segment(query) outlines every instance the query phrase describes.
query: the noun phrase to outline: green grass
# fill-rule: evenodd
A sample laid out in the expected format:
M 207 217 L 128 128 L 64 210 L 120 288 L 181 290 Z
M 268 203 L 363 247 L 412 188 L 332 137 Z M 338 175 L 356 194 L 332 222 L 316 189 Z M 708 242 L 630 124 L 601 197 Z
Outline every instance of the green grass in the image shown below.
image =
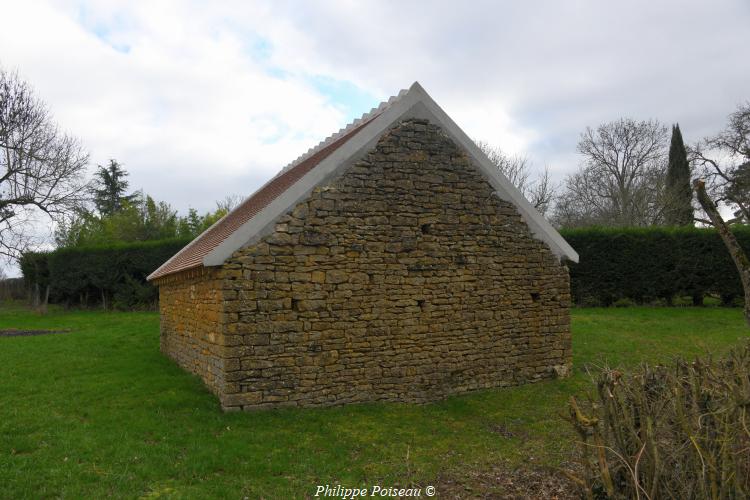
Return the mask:
M 506 389 L 484 391 L 428 405 L 370 404 L 324 409 L 296 409 L 224 414 L 200 380 L 186 373 L 158 352 L 158 314 L 152 313 L 53 312 L 41 317 L 19 307 L 0 305 L 0 328 L 71 328 L 70 334 L 29 337 L 0 338 L 0 497 L 14 498 L 140 496 L 187 498 L 224 497 L 298 498 L 315 494 L 315 484 L 342 484 L 348 486 L 429 484 L 440 475 L 485 468 L 494 463 L 559 465 L 566 459 L 572 434 L 560 416 L 570 395 L 587 390 L 586 364 L 632 366 L 641 361 L 666 362 L 676 355 L 690 356 L 722 352 L 749 335 L 740 310 L 717 308 L 669 308 L 575 309 L 573 315 L 575 370 L 571 378 Z

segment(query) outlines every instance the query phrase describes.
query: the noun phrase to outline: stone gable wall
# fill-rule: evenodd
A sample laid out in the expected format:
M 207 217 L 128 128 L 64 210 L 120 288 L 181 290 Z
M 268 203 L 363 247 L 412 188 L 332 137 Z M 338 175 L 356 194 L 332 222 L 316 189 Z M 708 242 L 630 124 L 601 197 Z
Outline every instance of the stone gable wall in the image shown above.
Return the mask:
M 225 320 L 223 312 L 222 271 L 217 268 L 201 268 L 184 271 L 158 279 L 155 284 L 159 286 L 160 320 L 160 350 L 173 359 L 183 368 L 200 376 L 213 392 L 220 396 L 224 393 L 224 341 L 223 331 Z
M 210 289 L 221 290 L 224 310 L 224 325 L 224 384 L 220 397 L 224 409 L 327 405 L 378 400 L 424 402 L 467 391 L 536 381 L 566 372 L 571 365 L 570 298 L 567 270 L 543 243 L 533 238 L 515 207 L 499 199 L 468 158 L 439 128 L 421 119 L 404 121 L 383 135 L 374 150 L 325 187 L 315 189 L 309 198 L 277 222 L 274 232 L 255 244 L 237 251 L 223 266 L 221 282 L 194 284 L 210 297 Z M 189 302 L 179 290 L 161 292 L 176 311 Z M 205 359 L 187 355 L 181 365 L 203 366 Z M 201 339 L 211 328 L 210 321 L 197 321 Z M 178 350 L 194 345 L 205 350 L 205 342 L 183 342 Z

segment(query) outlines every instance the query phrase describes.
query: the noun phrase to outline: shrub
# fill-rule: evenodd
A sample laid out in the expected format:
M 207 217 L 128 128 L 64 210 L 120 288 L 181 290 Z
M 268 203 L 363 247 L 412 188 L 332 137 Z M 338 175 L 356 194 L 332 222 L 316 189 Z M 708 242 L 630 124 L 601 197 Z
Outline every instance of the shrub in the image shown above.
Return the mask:
M 46 253 L 27 253 L 22 257 L 21 266 L 28 287 L 38 283 L 43 287 L 50 284 L 50 301 L 70 306 L 75 305 L 85 306 L 100 305 L 105 308 L 127 309 L 153 307 L 158 299 L 158 290 L 146 281 L 147 276 L 188 243 L 184 240 L 160 240 L 154 241 L 91 247 L 65 248 Z
M 669 304 L 678 296 L 691 296 L 694 304 L 701 304 L 705 295 L 714 294 L 721 297 L 723 305 L 731 305 L 737 297 L 743 297 L 742 287 L 735 267 L 717 232 L 712 229 L 655 227 L 651 228 L 590 228 L 561 231 L 562 235 L 580 255 L 580 264 L 570 264 L 571 292 L 575 304 L 609 306 L 621 299 L 629 299 L 639 304 L 662 300 Z M 734 232 L 743 247 L 750 250 L 750 228 L 734 228 Z
M 681 499 L 704 498 L 748 498 L 750 494 L 750 343 L 719 360 L 707 358 L 689 362 L 679 359 L 673 366 L 655 366 L 643 365 L 632 374 L 625 375 L 615 370 L 604 370 L 596 377 L 596 390 L 587 403 L 579 405 L 573 397 L 570 403 L 570 420 L 578 433 L 583 475 L 571 474 L 588 498 L 670 498 Z

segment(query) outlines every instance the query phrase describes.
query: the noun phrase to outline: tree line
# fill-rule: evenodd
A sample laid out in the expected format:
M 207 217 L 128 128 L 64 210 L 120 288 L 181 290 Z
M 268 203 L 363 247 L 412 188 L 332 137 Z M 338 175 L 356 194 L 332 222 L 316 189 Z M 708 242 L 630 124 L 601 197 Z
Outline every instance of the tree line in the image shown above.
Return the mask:
M 694 198 L 691 183 L 694 178 L 704 179 L 709 197 L 717 204 L 731 209 L 733 215 L 728 224 L 748 224 L 750 220 L 750 102 L 745 102 L 730 114 L 723 130 L 692 145 L 685 145 L 679 123 L 669 127 L 655 119 L 638 121 L 630 118 L 621 118 L 585 129 L 580 135 L 577 148 L 581 161 L 577 171 L 567 176 L 558 185 L 551 181 L 548 166 L 539 176 L 533 177 L 531 163 L 527 156 L 506 154 L 500 149 L 483 142 L 477 143 L 488 157 L 540 212 L 561 228 L 674 226 L 713 225 Z
M 129 183 L 127 179 L 129 174 L 117 160 L 111 159 L 106 166 L 98 165 L 94 177 L 89 184 L 88 195 L 68 216 L 61 219 L 55 232 L 55 240 L 58 247 L 63 248 L 103 245 L 111 243 L 148 241 L 170 239 L 192 239 L 216 222 L 235 206 L 241 200 L 233 195 L 216 202 L 216 209 L 201 215 L 191 207 L 186 216 L 180 216 L 167 202 L 155 200 L 141 190 L 128 193 Z

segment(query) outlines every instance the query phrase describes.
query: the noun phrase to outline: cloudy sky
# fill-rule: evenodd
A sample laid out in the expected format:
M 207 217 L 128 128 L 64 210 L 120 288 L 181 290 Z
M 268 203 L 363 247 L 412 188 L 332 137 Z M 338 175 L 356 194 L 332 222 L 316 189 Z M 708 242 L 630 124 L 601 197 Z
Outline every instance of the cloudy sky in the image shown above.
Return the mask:
M 283 166 L 337 129 L 417 80 L 471 137 L 489 142 L 509 152 L 527 153 L 538 168 L 549 165 L 556 180 L 577 168 L 575 145 L 583 128 L 622 116 L 679 123 L 688 142 L 719 130 L 737 104 L 750 98 L 750 4 L 747 0 L 603 1 L 590 0 L 482 1 L 201 1 L 67 1 L 1 0 L 0 65 L 28 80 L 53 111 L 56 120 L 91 152 L 92 166 L 116 157 L 130 173 L 131 188 L 139 188 L 183 212 L 190 206 L 205 212 L 227 194 L 248 195 Z

